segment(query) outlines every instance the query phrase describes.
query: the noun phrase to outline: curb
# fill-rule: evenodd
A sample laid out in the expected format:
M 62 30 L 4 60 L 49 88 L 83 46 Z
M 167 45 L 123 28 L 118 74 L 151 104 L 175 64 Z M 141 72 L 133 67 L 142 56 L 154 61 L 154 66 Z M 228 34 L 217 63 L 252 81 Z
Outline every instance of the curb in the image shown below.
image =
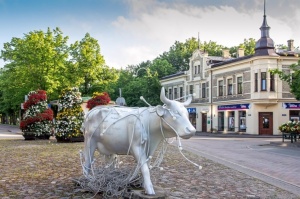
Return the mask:
M 259 135 L 247 134 L 231 133 L 217 133 L 201 132 L 196 132 L 195 136 L 199 136 L 216 137 L 227 137 L 244 138 L 282 138 L 282 135 Z

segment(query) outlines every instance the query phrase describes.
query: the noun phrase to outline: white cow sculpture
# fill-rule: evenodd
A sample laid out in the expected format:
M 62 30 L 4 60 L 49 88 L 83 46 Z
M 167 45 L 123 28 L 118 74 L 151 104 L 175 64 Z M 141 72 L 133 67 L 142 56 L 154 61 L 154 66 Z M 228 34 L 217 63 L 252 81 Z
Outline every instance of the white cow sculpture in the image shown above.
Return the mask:
M 133 155 L 138 164 L 138 168 L 140 168 L 143 178 L 143 186 L 147 195 L 154 195 L 155 193 L 150 177 L 150 172 L 148 163 L 160 142 L 165 138 L 180 137 L 186 139 L 190 138 L 195 134 L 196 130 L 190 122 L 189 119 L 187 109 L 184 107 L 191 103 L 192 99 L 192 95 L 189 96 L 187 101 L 182 103 L 177 101 L 167 99 L 165 95 L 165 90 L 163 87 L 161 90 L 160 98 L 164 105 L 160 106 L 144 108 L 134 108 L 110 106 L 102 106 L 96 107 L 87 113 L 83 126 L 85 137 L 85 146 L 84 151 L 85 167 L 84 171 L 87 175 L 90 172 L 92 160 L 96 149 L 102 154 L 108 156 L 117 154 L 118 155 Z

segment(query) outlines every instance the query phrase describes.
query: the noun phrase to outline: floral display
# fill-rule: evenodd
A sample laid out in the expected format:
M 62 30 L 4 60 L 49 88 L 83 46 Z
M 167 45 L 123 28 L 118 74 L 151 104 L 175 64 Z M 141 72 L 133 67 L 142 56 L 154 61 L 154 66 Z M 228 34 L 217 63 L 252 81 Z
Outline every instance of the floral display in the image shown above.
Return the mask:
M 95 92 L 94 92 L 92 97 L 91 99 L 87 101 L 87 108 L 90 110 L 96 106 L 101 105 L 107 105 L 110 101 L 111 100 L 107 92 L 101 92 L 103 93 Z
M 283 124 L 279 126 L 279 130 L 282 132 L 296 132 L 300 133 L 300 122 L 298 121 L 288 121 L 290 122 L 283 123 Z
M 51 134 L 52 136 L 53 124 L 53 111 L 48 107 L 47 100 L 47 96 L 45 91 L 43 90 L 39 90 L 35 91 L 30 91 L 28 94 L 28 100 L 23 104 L 25 112 L 20 123 L 20 129 L 22 130 L 24 138 L 26 139 L 29 135 L 33 139 L 35 138 L 33 137 L 42 138 L 49 138 Z
M 83 110 L 81 107 L 82 100 L 81 95 L 77 87 L 73 88 L 64 89 L 61 94 L 58 101 L 58 112 L 55 123 L 55 127 L 56 131 L 55 136 L 58 141 L 72 141 L 72 138 L 83 138 L 83 134 L 80 129 L 83 121 L 84 119 L 84 114 Z

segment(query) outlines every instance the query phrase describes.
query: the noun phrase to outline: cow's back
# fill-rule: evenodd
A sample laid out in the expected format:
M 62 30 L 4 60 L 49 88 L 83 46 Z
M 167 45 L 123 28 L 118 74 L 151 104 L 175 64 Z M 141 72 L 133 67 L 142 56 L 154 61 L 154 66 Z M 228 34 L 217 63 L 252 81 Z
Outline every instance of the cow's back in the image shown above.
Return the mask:
M 122 154 L 127 154 L 129 147 L 138 142 L 140 143 L 141 141 L 146 135 L 141 125 L 143 119 L 141 115 L 147 114 L 147 108 L 133 108 L 114 106 L 100 106 L 94 108 L 86 114 L 84 125 L 85 131 L 85 137 L 92 140 L 97 142 L 98 148 L 102 153 L 107 154 L 111 153 Z

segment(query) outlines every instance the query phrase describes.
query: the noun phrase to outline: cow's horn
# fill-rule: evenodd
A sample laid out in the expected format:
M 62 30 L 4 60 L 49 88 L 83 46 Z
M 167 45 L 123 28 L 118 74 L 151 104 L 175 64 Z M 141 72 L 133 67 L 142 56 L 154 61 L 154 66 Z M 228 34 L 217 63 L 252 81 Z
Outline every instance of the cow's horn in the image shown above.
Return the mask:
M 165 91 L 164 87 L 162 87 L 160 97 L 161 100 L 164 104 L 169 105 L 171 101 L 172 100 L 167 99 L 165 95 Z
M 188 106 L 192 101 L 192 96 L 194 95 L 190 94 L 188 97 L 188 98 L 185 102 L 181 103 L 185 106 Z

